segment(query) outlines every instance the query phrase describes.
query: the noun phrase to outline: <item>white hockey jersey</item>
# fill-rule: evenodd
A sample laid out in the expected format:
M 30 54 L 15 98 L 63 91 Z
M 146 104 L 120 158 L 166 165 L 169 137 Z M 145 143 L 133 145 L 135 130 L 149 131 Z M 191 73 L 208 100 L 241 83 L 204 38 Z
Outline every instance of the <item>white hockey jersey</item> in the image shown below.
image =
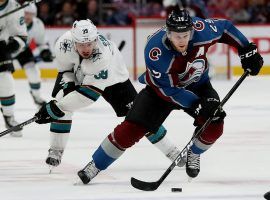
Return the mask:
M 129 78 L 129 74 L 123 58 L 115 43 L 106 39 L 105 37 L 99 34 L 96 47 L 93 52 L 90 58 L 86 59 L 81 59 L 75 48 L 75 46 L 72 40 L 71 32 L 68 31 L 58 39 L 55 45 L 55 49 L 56 61 L 59 72 L 64 72 L 63 79 L 65 83 L 70 82 L 75 82 L 76 85 L 87 86 L 93 86 L 99 90 L 103 91 L 106 87 L 111 86 L 117 83 L 125 82 Z M 63 110 L 69 111 L 73 111 L 78 108 L 83 107 L 89 105 L 86 99 L 82 99 L 81 95 L 75 91 L 70 93 L 60 100 L 58 106 Z M 90 88 L 80 88 L 90 95 L 91 103 L 95 100 L 95 96 L 99 96 L 99 91 L 88 89 Z
M 94 50 L 92 56 L 88 59 L 82 59 L 80 63 L 80 57 L 75 48 L 70 31 L 68 31 L 62 36 L 57 40 L 55 47 L 55 52 L 57 64 L 59 72 L 68 72 L 63 75 L 65 82 L 74 82 L 79 85 L 91 85 L 103 90 L 107 87 L 125 81 L 129 78 L 129 74 L 123 58 L 121 54 L 115 44 L 111 41 L 107 40 L 104 36 L 100 35 L 98 37 L 97 46 Z
M 49 47 L 47 43 L 46 44 L 45 33 L 45 28 L 44 24 L 39 18 L 35 17 L 34 16 L 33 21 L 30 25 L 27 26 L 27 31 L 28 35 L 27 44 L 31 47 L 36 46 L 39 52 L 43 50 L 44 49 L 48 49 Z
M 22 9 L 5 17 L 0 19 L 0 40 L 3 40 L 8 41 L 8 38 L 11 36 L 22 36 L 26 37 L 27 35 L 26 26 L 24 20 L 24 13 L 23 9 Z M 4 4 L 0 6 L 0 16 L 20 6 L 15 0 L 7 0 Z M 21 47 L 20 46 L 21 50 L 23 48 L 22 43 L 20 43 Z

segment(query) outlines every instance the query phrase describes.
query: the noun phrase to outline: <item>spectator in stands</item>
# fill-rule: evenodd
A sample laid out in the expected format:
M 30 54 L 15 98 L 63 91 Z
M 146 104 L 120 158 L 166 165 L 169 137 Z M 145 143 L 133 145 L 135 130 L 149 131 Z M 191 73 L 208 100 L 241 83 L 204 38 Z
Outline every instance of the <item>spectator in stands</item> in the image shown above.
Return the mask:
M 39 2 L 38 17 L 39 18 L 43 21 L 43 23 L 46 25 L 54 25 L 54 16 L 52 12 L 51 13 L 51 8 L 48 2 L 44 1 L 43 0 L 40 4 Z
M 146 5 L 146 6 L 143 7 L 140 13 L 141 16 L 154 17 L 159 17 L 164 16 L 164 8 L 162 6 L 161 2 L 159 2 L 155 0 L 153 0 L 149 1 Z
M 234 22 L 235 23 L 248 23 L 251 17 L 249 13 L 245 8 L 245 2 L 243 1 L 234 1 L 232 2 L 231 2 L 230 6 L 227 12 L 227 16 L 229 16 L 230 20 Z
M 118 25 L 123 26 L 131 24 L 132 20 L 130 15 L 129 14 L 129 7 L 127 3 L 126 3 L 122 0 L 114 0 L 113 4 L 112 2 L 112 6 L 110 9 L 107 14 L 108 14 L 106 22 L 107 25 Z
M 96 26 L 101 24 L 101 20 L 98 12 L 98 5 L 97 0 L 88 0 L 87 7 L 87 9 L 86 18 L 91 20 Z
M 78 14 L 76 12 L 76 4 L 75 4 L 70 1 L 65 1 L 63 5 L 62 10 L 56 14 L 56 25 L 63 25 L 70 26 L 72 25 L 74 21 L 78 19 Z

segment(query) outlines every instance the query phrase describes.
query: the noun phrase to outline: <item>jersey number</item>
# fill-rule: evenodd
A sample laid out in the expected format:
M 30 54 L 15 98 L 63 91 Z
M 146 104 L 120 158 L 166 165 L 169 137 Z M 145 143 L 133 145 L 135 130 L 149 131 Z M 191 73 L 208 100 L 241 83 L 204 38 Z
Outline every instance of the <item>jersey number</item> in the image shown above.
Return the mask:
M 108 77 L 108 70 L 103 70 L 101 71 L 100 71 L 98 75 L 94 75 L 94 78 L 97 79 L 107 79 Z

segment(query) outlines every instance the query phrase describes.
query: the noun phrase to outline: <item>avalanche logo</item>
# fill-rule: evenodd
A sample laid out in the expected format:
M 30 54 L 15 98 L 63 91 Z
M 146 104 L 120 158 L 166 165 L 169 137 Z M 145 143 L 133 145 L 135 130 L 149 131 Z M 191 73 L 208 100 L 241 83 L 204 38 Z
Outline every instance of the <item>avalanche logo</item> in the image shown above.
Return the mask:
M 200 80 L 201 76 L 203 73 L 205 69 L 205 60 L 201 59 L 197 59 L 192 62 L 193 63 L 188 62 L 187 65 L 185 72 L 178 74 L 179 81 L 178 86 L 179 87 L 185 87 L 189 85 L 194 82 L 198 82 Z
M 159 56 L 161 56 L 161 50 L 157 47 L 155 47 L 151 49 L 149 53 L 149 57 L 152 61 L 156 61 L 159 60 Z

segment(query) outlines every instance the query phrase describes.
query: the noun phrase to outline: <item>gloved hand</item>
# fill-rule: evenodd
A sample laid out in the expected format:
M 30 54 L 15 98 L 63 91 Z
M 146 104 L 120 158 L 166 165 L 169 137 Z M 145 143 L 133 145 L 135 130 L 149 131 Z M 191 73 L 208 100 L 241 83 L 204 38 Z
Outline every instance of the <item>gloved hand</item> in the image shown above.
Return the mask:
M 11 53 L 15 52 L 16 51 L 20 48 L 20 46 L 19 42 L 12 37 L 9 37 L 8 42 L 6 48 L 7 51 Z
M 214 116 L 214 114 L 220 103 L 220 100 L 212 97 L 202 97 L 200 101 L 200 106 L 198 115 L 195 119 L 194 125 L 196 126 L 200 126 L 204 124 L 205 121 L 209 118 Z M 213 122 L 216 121 L 222 120 L 224 119 L 226 115 L 225 111 L 222 108 L 217 111 L 213 120 Z
M 45 62 L 52 62 L 53 60 L 52 54 L 50 50 L 49 49 L 45 49 L 41 51 L 40 54 L 41 59 Z
M 57 102 L 55 100 L 51 100 L 51 101 L 42 106 L 38 112 L 34 115 L 36 116 L 40 119 L 36 120 L 36 123 L 40 124 L 44 124 L 49 123 L 62 117 L 66 114 L 60 110 L 55 103 Z
M 73 82 L 67 82 L 69 83 L 65 83 L 63 87 L 63 91 L 64 95 L 65 96 L 76 89 L 75 83 Z
M 250 71 L 250 75 L 252 75 L 254 76 L 258 74 L 260 70 L 263 65 L 264 61 L 260 54 L 258 53 L 256 44 L 252 43 L 249 44 L 249 45 L 243 48 L 239 48 L 238 51 L 239 56 L 241 60 L 242 66 L 242 68 L 246 71 L 248 68 Z

